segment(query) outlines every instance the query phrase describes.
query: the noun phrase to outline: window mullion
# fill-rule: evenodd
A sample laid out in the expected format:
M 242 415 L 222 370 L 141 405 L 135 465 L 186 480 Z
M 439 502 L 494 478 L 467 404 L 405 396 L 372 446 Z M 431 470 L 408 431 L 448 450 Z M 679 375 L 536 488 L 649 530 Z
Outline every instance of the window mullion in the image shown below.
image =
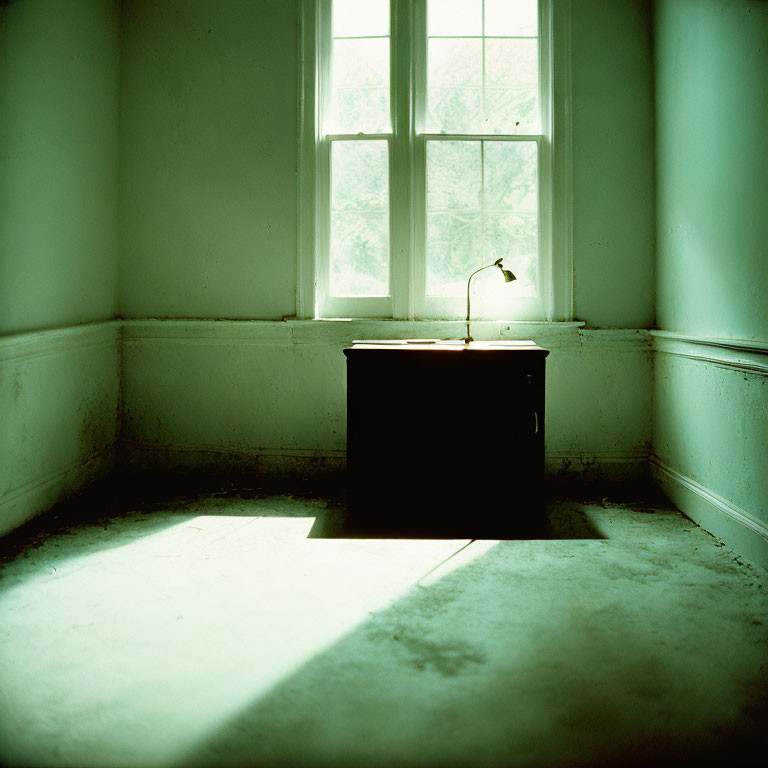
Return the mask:
M 480 190 L 480 214 L 481 223 L 480 238 L 481 264 L 485 265 L 485 141 L 480 141 L 480 169 L 481 173 Z
M 317 178 L 315 191 L 317 219 L 316 226 L 316 236 L 315 287 L 315 316 L 326 314 L 329 291 L 330 211 L 330 149 L 331 143 L 324 135 L 329 112 L 330 100 L 330 85 L 329 78 L 332 50 L 331 15 L 331 0 L 316 0 L 317 7 L 316 60 L 318 71 L 316 95 L 316 118 L 317 124 L 316 168 Z
M 426 142 L 423 132 L 426 126 L 427 38 L 426 0 L 412 0 L 412 69 L 413 85 L 412 168 L 411 172 L 412 194 L 412 285 L 414 316 L 420 318 L 424 316 L 426 285 Z
M 317 224 L 317 248 L 319 256 L 316 267 L 316 286 L 319 314 L 324 314 L 329 294 L 329 272 L 331 188 L 330 161 L 331 141 L 324 137 L 320 137 L 318 144 L 316 162 L 318 178 L 317 191 L 317 208 L 319 213 Z
M 550 177 L 552 208 L 550 212 L 552 290 L 548 319 L 557 321 L 573 319 L 572 188 L 571 107 L 571 3 L 539 0 L 546 5 L 540 18 L 547 26 L 546 40 L 548 47 L 541 69 L 546 73 L 548 90 L 552 93 L 552 99 L 549 103 L 549 125 L 551 130 L 546 147 L 551 162 Z
M 391 64 L 391 107 L 393 136 L 391 146 L 390 221 L 391 247 L 391 290 L 394 318 L 413 319 L 412 273 L 413 269 L 411 204 L 412 198 L 411 174 L 412 130 L 411 0 L 390 0 Z
M 317 44 L 317 66 L 321 75 L 318 79 L 318 107 L 319 135 L 323 136 L 327 128 L 327 123 L 330 113 L 331 91 L 330 77 L 333 42 L 331 24 L 331 0 L 318 0 L 319 4 Z
M 481 24 L 481 79 L 481 115 L 484 121 L 486 117 L 486 88 L 485 84 L 486 78 L 486 48 L 485 25 L 485 0 L 481 0 L 481 13 L 482 17 Z
M 319 247 L 318 238 L 318 225 L 321 214 L 318 210 L 317 194 L 319 179 L 317 168 L 317 160 L 319 131 L 317 85 L 320 69 L 318 40 L 320 33 L 320 18 L 317 0 L 302 0 L 302 8 L 300 34 L 301 56 L 299 158 L 298 193 L 298 230 L 296 316 L 302 318 L 314 318 L 317 313 L 317 295 L 316 290 Z

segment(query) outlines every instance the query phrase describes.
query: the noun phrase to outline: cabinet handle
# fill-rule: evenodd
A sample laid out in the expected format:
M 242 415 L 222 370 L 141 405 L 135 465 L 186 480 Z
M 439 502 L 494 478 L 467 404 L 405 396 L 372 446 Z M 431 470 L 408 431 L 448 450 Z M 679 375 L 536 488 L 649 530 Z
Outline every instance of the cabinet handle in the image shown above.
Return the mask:
M 539 426 L 538 413 L 535 409 L 533 412 L 534 420 L 534 434 L 538 434 L 539 430 Z

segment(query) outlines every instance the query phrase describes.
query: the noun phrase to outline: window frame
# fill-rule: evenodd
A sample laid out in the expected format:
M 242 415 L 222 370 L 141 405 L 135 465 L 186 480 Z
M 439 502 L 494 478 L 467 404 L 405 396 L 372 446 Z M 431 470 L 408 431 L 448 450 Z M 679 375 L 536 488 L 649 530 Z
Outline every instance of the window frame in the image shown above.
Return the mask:
M 329 72 L 331 28 L 330 0 L 300 0 L 299 127 L 297 317 L 312 319 L 349 318 L 376 318 L 417 320 L 458 319 L 464 317 L 464 298 L 436 299 L 425 298 L 426 143 L 433 140 L 537 141 L 539 170 L 539 290 L 542 301 L 534 308 L 522 301 L 510 302 L 510 313 L 493 306 L 491 314 L 473 314 L 476 319 L 569 321 L 573 317 L 570 92 L 570 0 L 539 0 L 539 65 L 542 112 L 541 135 L 429 134 L 423 132 L 426 94 L 414 86 L 426 83 L 426 0 L 390 0 L 390 104 L 393 132 L 372 134 L 321 134 L 321 115 L 329 97 L 321 69 Z M 330 145 L 337 140 L 385 140 L 389 142 L 390 256 L 390 297 L 341 298 L 328 296 L 328 252 L 330 233 Z

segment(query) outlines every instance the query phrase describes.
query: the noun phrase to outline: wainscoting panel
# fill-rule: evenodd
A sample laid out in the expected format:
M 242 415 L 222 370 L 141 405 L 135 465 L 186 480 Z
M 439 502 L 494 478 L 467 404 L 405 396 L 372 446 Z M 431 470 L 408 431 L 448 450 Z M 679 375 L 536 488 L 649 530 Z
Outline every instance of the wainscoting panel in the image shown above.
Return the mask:
M 0 432 L 0 535 L 14 528 L 112 469 L 115 443 L 119 433 L 119 322 L 106 322 L 16 335 L 0 338 L 0 413 L 3 417 Z
M 346 441 L 346 388 L 343 347 L 360 338 L 461 338 L 465 330 L 459 322 L 340 321 L 232 322 L 223 321 L 137 320 L 125 322 L 123 348 L 123 450 L 129 464 L 145 467 L 232 465 L 279 474 L 311 473 L 343 469 Z M 505 328 L 503 338 L 528 338 L 551 350 L 547 363 L 547 467 L 559 477 L 588 475 L 590 479 L 638 479 L 645 468 L 651 434 L 652 348 L 647 331 L 584 331 L 578 323 L 518 323 Z M 499 323 L 473 323 L 473 335 L 479 339 L 500 339 Z M 489 397 L 505 398 L 504 381 Z M 468 404 L 457 403 L 456 418 Z
M 666 332 L 652 332 L 656 351 L 655 369 L 652 476 L 674 503 L 689 517 L 744 556 L 768 568 L 768 344 L 734 339 L 707 339 Z

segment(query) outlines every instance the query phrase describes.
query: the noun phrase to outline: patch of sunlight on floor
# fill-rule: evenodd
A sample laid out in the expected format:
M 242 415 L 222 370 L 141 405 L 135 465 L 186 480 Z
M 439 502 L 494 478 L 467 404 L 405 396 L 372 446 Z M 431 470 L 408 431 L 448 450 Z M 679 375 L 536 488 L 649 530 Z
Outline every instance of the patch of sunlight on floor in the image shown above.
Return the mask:
M 198 516 L 143 535 L 139 524 L 129 543 L 77 553 L 79 533 L 63 542 L 51 540 L 35 552 L 35 560 L 0 595 L 0 718 L 0 750 L 16 763 L 38 754 L 39 743 L 67 731 L 67 747 L 55 748 L 55 764 L 168 764 L 305 663 L 419 583 L 430 583 L 487 551 L 494 543 L 462 540 L 308 539 L 315 517 Z

